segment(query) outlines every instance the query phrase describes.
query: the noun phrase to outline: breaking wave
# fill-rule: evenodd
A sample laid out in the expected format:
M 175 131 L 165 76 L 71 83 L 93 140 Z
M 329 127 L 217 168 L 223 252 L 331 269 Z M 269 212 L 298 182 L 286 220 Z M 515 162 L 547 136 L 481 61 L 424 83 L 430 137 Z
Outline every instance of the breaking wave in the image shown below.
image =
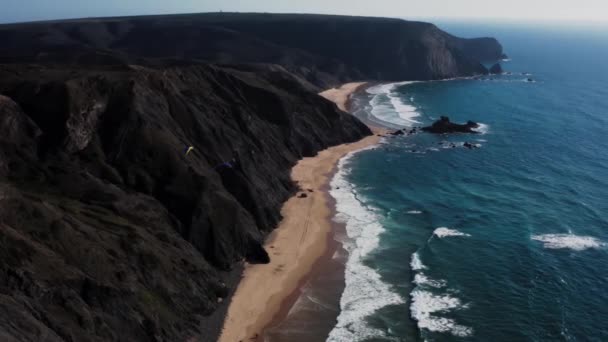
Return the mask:
M 456 236 L 470 237 L 472 235 L 465 233 L 461 232 L 455 229 L 451 229 L 446 227 L 439 227 L 434 230 L 433 235 L 437 236 L 439 238 L 449 237 Z
M 398 86 L 414 83 L 416 81 L 408 81 L 402 82 L 385 84 L 381 84 L 367 89 L 367 93 L 374 95 L 370 101 L 372 116 L 378 120 L 391 124 L 409 127 L 420 122 L 413 119 L 421 115 L 417 112 L 417 108 L 411 104 L 413 97 L 410 97 L 410 103 L 406 103 L 395 90 Z
M 419 329 L 433 332 L 446 333 L 461 337 L 471 336 L 474 333 L 472 328 L 458 324 L 454 319 L 440 316 L 442 314 L 455 310 L 466 309 L 467 305 L 462 303 L 460 299 L 454 296 L 447 289 L 441 293 L 436 293 L 447 286 L 447 282 L 441 279 L 437 280 L 431 278 L 421 271 L 429 269 L 421 261 L 419 253 L 415 252 L 412 256 L 410 265 L 412 270 L 416 271 L 413 282 L 416 286 L 410 295 L 411 299 L 410 310 L 411 317 L 416 321 Z
M 482 123 L 478 123 L 479 126 L 478 127 L 473 129 L 473 131 L 474 131 L 483 135 L 483 134 L 487 134 L 489 131 L 489 125 Z
M 543 244 L 544 248 L 551 249 L 569 249 L 577 251 L 580 251 L 592 248 L 600 248 L 605 246 L 607 244 L 598 239 L 590 236 L 579 236 L 571 234 L 544 234 L 542 235 L 533 235 L 530 239 L 544 243 Z
M 379 243 L 379 235 L 385 230 L 380 223 L 380 217 L 373 209 L 365 206 L 357 197 L 356 189 L 346 180 L 349 170 L 344 166 L 355 152 L 352 152 L 338 162 L 338 171 L 330 183 L 331 188 L 330 193 L 336 200 L 336 220 L 345 224 L 348 238 L 342 243 L 349 254 L 345 269 L 345 288 L 340 300 L 341 311 L 336 325 L 330 333 L 327 341 L 358 341 L 381 336 L 386 336 L 384 332 L 368 325 L 365 318 L 382 308 L 391 305 L 404 303 L 403 298 L 393 291 L 390 285 L 382 281 L 379 273 L 372 268 L 365 265 L 364 261 L 371 251 L 377 248 Z

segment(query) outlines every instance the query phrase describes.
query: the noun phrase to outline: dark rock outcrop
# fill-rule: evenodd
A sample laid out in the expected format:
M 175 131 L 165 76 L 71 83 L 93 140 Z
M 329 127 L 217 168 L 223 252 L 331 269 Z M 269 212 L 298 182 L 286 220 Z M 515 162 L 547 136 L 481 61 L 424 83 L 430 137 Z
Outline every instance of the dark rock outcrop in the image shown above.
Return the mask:
M 502 74 L 503 72 L 503 70 L 500 64 L 501 63 L 497 63 L 493 65 L 492 65 L 489 71 L 492 74 Z
M 506 56 L 503 52 L 503 47 L 495 38 L 487 37 L 482 38 L 464 39 L 457 40 L 454 42 L 463 53 L 475 60 L 482 62 L 492 62 L 506 58 Z
M 317 15 L 271 14 L 208 13 L 198 14 L 90 19 L 7 25 L 0 25 L 0 62 L 42 62 L 82 64 L 105 64 L 114 65 L 123 63 L 153 65 L 181 64 L 185 61 L 198 60 L 219 63 L 269 63 L 278 64 L 316 87 L 325 88 L 347 81 L 367 79 L 392 81 L 437 79 L 484 74 L 488 71 L 480 62 L 495 61 L 502 55 L 502 47 L 494 38 L 464 39 L 453 36 L 428 23 L 396 19 Z
M 445 116 L 440 116 L 442 117 L 431 125 L 432 126 L 423 127 L 422 130 L 427 132 L 439 134 L 452 133 L 478 133 L 473 129 L 479 127 L 479 125 L 473 121 L 469 121 L 465 124 L 460 124 L 452 123 L 449 118 Z
M 218 335 L 231 292 L 239 275 L 243 257 L 252 262 L 269 262 L 261 241 L 278 224 L 281 204 L 297 190 L 290 178 L 290 169 L 300 157 L 311 156 L 329 146 L 357 140 L 371 133 L 366 126 L 309 90 L 294 76 L 274 67 L 256 67 L 255 73 L 246 68 L 199 65 L 154 69 L 136 66 L 77 68 L 19 65 L 0 65 L 0 158 L 0 309 L 0 336 L 2 340 L 89 341 L 212 341 Z M 189 145 L 195 148 L 185 155 Z

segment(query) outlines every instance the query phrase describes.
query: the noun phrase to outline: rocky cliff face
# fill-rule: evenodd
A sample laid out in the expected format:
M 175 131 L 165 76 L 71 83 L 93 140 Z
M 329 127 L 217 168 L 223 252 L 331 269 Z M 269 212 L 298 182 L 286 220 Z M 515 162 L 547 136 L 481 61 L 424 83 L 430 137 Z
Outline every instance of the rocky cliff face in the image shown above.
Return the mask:
M 0 61 L 20 63 L 24 61 L 89 64 L 128 62 L 134 64 L 156 64 L 177 63 L 194 59 L 220 63 L 271 63 L 281 65 L 320 89 L 348 81 L 365 79 L 391 81 L 438 79 L 487 73 L 487 69 L 479 62 L 496 60 L 502 57 L 502 47 L 494 38 L 463 39 L 452 36 L 428 23 L 382 18 L 310 15 L 209 13 L 205 14 L 100 19 L 10 25 L 0 26 Z
M 255 71 L 203 65 L 160 69 L 132 67 L 81 70 L 33 66 L 0 66 L 0 197 L 0 308 L 0 339 L 4 341 L 41 340 L 51 341 L 154 340 L 213 340 L 221 327 L 221 314 L 216 322 L 204 318 L 225 309 L 224 301 L 235 284 L 228 282 L 230 272 L 243 257 L 252 262 L 264 262 L 268 257 L 260 243 L 280 218 L 280 205 L 296 190 L 289 177 L 290 168 L 298 159 L 335 144 L 353 141 L 371 133 L 368 128 L 324 99 L 305 89 L 295 77 L 276 67 L 256 67 Z

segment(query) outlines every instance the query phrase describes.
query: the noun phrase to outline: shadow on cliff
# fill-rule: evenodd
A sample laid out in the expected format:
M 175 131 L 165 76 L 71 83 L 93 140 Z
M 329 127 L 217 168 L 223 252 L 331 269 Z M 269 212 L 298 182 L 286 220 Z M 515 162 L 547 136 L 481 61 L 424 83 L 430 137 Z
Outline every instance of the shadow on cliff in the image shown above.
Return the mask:
M 12 315 L 0 319 L 0 327 L 17 318 L 29 331 L 19 330 L 13 335 L 36 339 L 47 335 L 47 340 L 180 340 L 192 335 L 216 336 L 222 322 L 200 326 L 201 317 L 216 312 L 235 284 L 225 284 L 226 274 L 244 258 L 251 262 L 268 262 L 268 255 L 261 245 L 264 237 L 280 220 L 280 206 L 296 189 L 290 178 L 290 169 L 298 159 L 333 145 L 357 140 L 371 133 L 362 123 L 310 91 L 293 76 L 275 67 L 256 67 L 253 74 L 248 66 L 219 67 L 208 65 L 155 69 L 132 66 L 125 70 L 98 68 L 90 70 L 17 65 L 0 67 L 0 131 L 0 257 L 0 306 Z M 217 167 L 232 160 L 231 167 Z M 195 147 L 187 156 L 187 146 Z

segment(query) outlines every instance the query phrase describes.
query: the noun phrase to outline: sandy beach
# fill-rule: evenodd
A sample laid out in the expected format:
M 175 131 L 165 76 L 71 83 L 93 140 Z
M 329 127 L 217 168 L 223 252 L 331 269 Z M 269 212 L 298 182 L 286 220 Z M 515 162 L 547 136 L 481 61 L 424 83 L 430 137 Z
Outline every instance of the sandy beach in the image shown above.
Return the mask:
M 246 265 L 242 279 L 231 301 L 220 342 L 230 342 L 258 340 L 264 330 L 273 320 L 280 311 L 285 300 L 294 293 L 306 278 L 316 262 L 323 256 L 328 247 L 332 229 L 331 212 L 327 192 L 327 186 L 335 170 L 336 163 L 349 152 L 373 145 L 378 143 L 380 137 L 373 135 L 354 143 L 339 145 L 321 151 L 317 156 L 300 160 L 292 170 L 291 177 L 303 189 L 297 194 L 306 193 L 306 198 L 291 197 L 284 205 L 281 212 L 284 218 L 279 225 L 268 237 L 265 246 L 271 257 L 271 263 L 262 265 Z M 341 87 L 328 90 L 320 94 L 337 104 L 339 108 L 345 110 L 350 95 L 365 83 L 347 83 Z
M 318 94 L 333 102 L 343 111 L 348 111 L 348 104 L 350 96 L 360 88 L 366 84 L 366 82 L 354 82 L 350 83 L 347 83 L 338 88 L 332 88 L 324 91 Z

